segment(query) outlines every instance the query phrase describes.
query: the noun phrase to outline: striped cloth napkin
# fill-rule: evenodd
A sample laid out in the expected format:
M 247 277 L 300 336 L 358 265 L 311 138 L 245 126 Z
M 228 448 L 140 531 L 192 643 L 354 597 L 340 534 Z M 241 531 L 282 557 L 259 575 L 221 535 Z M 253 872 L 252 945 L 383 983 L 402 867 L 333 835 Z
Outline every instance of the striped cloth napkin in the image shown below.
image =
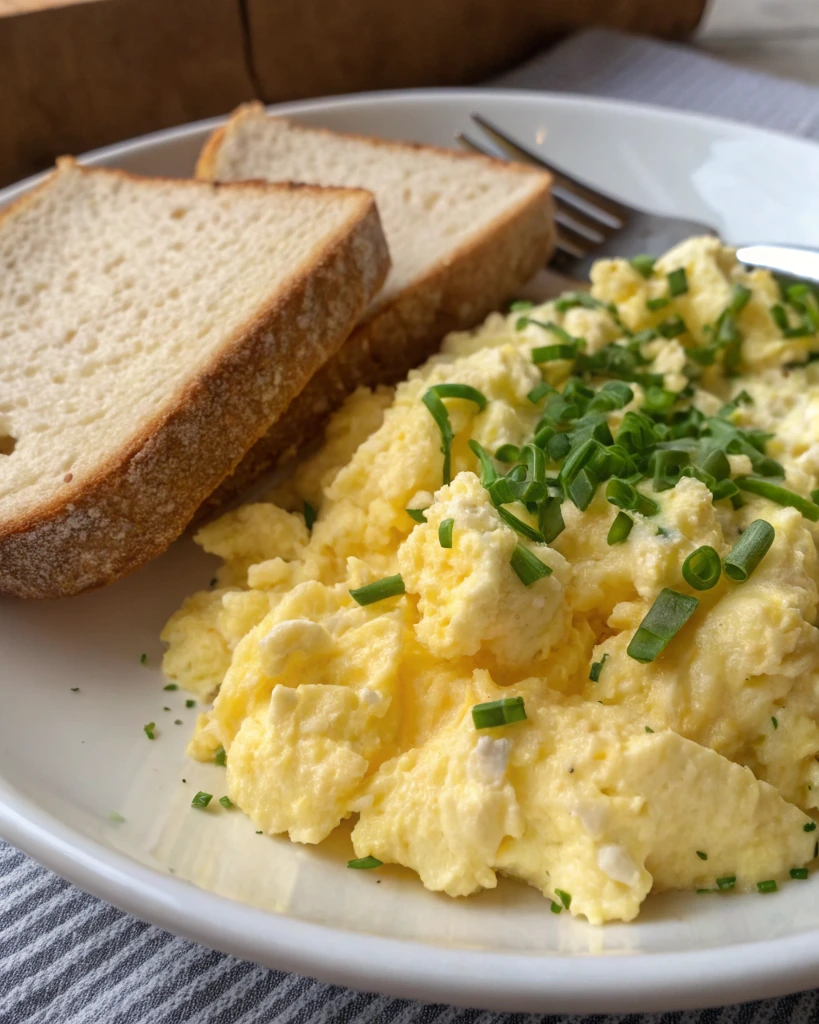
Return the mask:
M 534 1024 L 563 1021 L 573 1024 L 805 1024 L 819 1020 L 819 999 L 816 992 L 717 1010 L 678 1014 L 583 1018 L 497 1013 L 418 1003 L 330 986 L 296 975 L 270 970 L 198 946 L 133 918 L 74 887 L 0 841 L 0 1024 L 269 1024 L 490 1024 Z M 499 86 L 569 91 L 633 100 L 730 117 L 819 139 L 819 94 L 813 88 L 730 67 L 683 47 L 602 31 L 584 32 L 492 83 Z

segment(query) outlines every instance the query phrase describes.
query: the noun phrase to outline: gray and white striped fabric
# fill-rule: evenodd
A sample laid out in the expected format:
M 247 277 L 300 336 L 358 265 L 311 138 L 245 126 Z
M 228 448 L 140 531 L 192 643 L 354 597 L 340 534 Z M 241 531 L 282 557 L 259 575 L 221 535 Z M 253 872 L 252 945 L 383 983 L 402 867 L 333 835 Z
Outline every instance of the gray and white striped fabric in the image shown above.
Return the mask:
M 812 993 L 698 1013 L 581 1018 L 472 1011 L 360 993 L 260 967 L 209 950 L 142 923 L 70 885 L 14 849 L 0 842 L 0 1024 L 295 1024 L 536 1024 L 542 1022 L 657 1024 L 804 1024 L 819 1020 L 819 993 Z M 680 47 L 594 30 L 582 34 L 497 81 L 495 85 L 563 90 L 638 100 L 722 115 L 819 139 L 819 93 L 812 88 L 729 67 Z

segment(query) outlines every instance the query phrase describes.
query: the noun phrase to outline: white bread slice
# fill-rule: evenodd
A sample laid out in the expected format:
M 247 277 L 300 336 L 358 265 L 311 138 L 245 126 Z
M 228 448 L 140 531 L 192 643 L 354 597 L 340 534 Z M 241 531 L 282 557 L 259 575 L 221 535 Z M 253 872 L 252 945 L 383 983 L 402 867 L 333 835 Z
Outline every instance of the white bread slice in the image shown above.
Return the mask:
M 182 531 L 197 508 L 341 344 L 383 280 L 390 262 L 373 199 L 369 192 L 259 183 L 218 186 L 201 182 L 142 178 L 115 171 L 85 169 L 66 159 L 46 181 L 0 215 L 0 591 L 30 597 L 70 595 L 112 581 L 159 553 Z
M 317 184 L 368 188 L 375 196 L 390 249 L 392 267 L 384 286 L 340 352 L 314 377 L 278 424 L 255 447 L 206 504 L 205 512 L 228 499 L 321 428 L 326 415 L 358 386 L 395 382 L 431 354 L 447 331 L 471 327 L 510 296 L 546 262 L 553 250 L 554 232 L 549 175 L 530 167 L 422 145 L 396 143 L 299 126 L 283 119 L 267 116 L 259 103 L 243 106 L 207 142 L 198 161 L 197 176 L 209 180 L 288 179 Z

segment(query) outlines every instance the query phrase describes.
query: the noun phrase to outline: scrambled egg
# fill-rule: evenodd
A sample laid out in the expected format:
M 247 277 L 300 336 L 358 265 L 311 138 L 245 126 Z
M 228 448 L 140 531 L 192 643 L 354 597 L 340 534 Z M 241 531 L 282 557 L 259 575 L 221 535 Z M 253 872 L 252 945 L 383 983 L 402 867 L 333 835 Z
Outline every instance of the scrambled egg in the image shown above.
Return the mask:
M 305 461 L 264 501 L 233 511 L 199 531 L 197 542 L 224 560 L 215 588 L 190 597 L 164 628 L 166 674 L 214 705 L 199 718 L 188 752 L 206 762 L 225 751 L 228 794 L 261 830 L 316 844 L 353 814 L 355 855 L 410 866 L 428 888 L 460 897 L 496 885 L 498 872 L 528 882 L 563 909 L 597 922 L 634 919 L 647 893 L 667 889 L 770 890 L 814 859 L 818 832 L 809 812 L 819 808 L 819 580 L 812 490 L 819 486 L 819 372 L 809 356 L 817 348 L 815 299 L 783 296 L 769 273 L 745 271 L 715 239 L 691 239 L 648 267 L 603 260 L 593 270 L 591 299 L 573 296 L 507 315 L 492 314 L 480 329 L 447 337 L 441 351 L 394 390 L 358 391 L 332 420 L 323 449 Z M 592 493 L 569 492 L 561 439 L 577 422 L 571 391 L 585 404 L 611 379 L 629 382 L 589 427 L 617 442 L 652 410 L 656 444 L 676 422 L 690 425 L 668 449 L 725 434 L 718 478 L 696 466 L 672 469 L 591 473 Z M 701 590 L 682 571 L 687 558 L 707 544 L 722 561 L 757 519 L 773 526 L 773 541 L 743 582 L 725 574 Z M 537 458 L 525 445 L 545 423 L 547 477 L 538 500 L 499 500 L 492 480 L 513 461 Z M 637 660 L 642 621 L 670 590 L 700 601 L 688 620 L 677 622 L 654 660 Z M 442 429 L 421 398 L 440 383 L 477 389 L 443 397 L 452 434 L 450 483 L 443 480 Z M 472 709 L 510 696 L 523 699 L 526 719 L 478 728 Z M 612 523 L 624 513 L 611 501 L 606 476 L 630 477 L 640 497 L 627 506 L 628 534 L 612 542 Z M 353 592 L 394 576 L 399 582 L 382 600 L 361 604 Z M 755 476 L 791 491 L 801 506 L 744 487 Z M 560 526 L 546 530 L 537 501 L 546 502 Z M 560 471 L 565 497 L 542 498 Z M 639 436 L 628 455 L 639 462 Z

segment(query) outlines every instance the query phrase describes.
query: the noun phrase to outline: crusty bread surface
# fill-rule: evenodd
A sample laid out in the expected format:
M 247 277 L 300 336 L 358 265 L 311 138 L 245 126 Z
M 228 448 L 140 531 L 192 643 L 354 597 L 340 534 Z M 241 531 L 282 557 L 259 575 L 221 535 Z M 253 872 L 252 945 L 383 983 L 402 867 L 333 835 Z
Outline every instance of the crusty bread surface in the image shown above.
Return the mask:
M 226 185 L 142 178 L 115 171 L 85 169 L 66 159 L 47 180 L 0 215 L 0 591 L 27 597 L 53 597 L 77 593 L 115 580 L 163 550 L 186 526 L 196 509 L 338 349 L 384 279 L 390 261 L 372 196 L 364 191 L 257 182 Z
M 344 345 L 292 402 L 285 417 L 274 424 L 203 506 L 202 515 L 211 514 L 321 429 L 327 417 L 356 386 L 395 382 L 434 352 L 446 332 L 473 326 L 508 298 L 548 260 L 555 242 L 549 175 L 527 166 L 427 146 L 392 142 L 298 126 L 286 120 L 267 116 L 259 103 L 241 107 L 205 144 L 197 164 L 197 176 L 208 180 L 267 179 L 287 178 L 318 184 L 364 187 L 375 194 L 393 260 L 387 280 Z

